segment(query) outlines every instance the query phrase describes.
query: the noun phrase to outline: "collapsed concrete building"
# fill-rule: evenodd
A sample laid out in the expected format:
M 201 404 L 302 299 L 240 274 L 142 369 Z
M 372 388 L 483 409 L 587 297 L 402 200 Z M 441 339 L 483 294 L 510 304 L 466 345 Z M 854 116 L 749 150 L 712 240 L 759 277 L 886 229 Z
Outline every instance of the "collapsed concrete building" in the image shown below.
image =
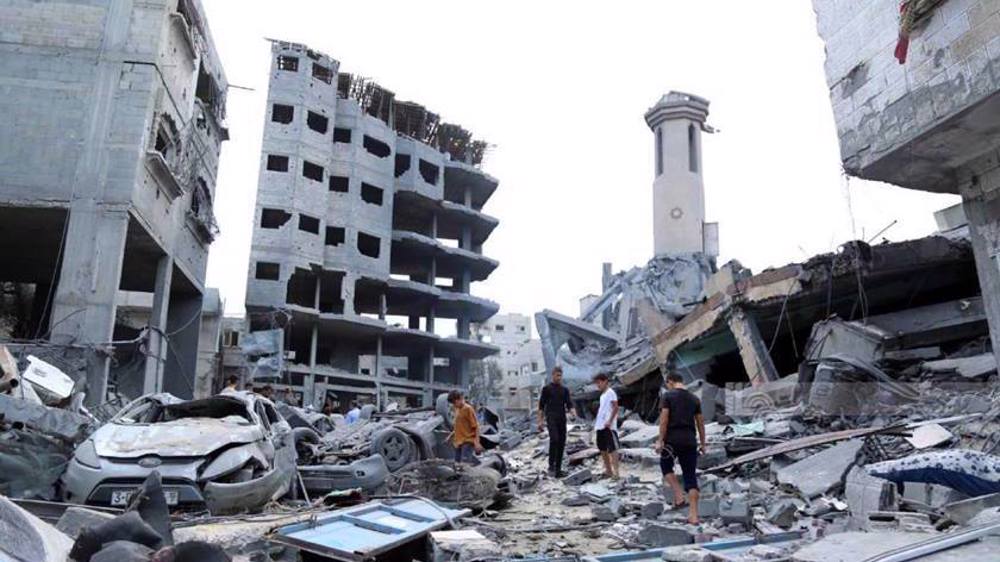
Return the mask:
M 4 340 L 21 343 L 8 346 L 14 352 L 30 351 L 44 357 L 84 384 L 90 404 L 101 403 L 110 391 L 132 396 L 161 389 L 189 398 L 193 393 L 208 247 L 219 232 L 212 212 L 221 143 L 229 138 L 225 118 L 227 83 L 199 0 L 153 0 L 137 4 L 105 0 L 80 3 L 45 1 L 0 4 L 3 40 L 0 49 L 0 111 L 5 116 L 0 135 L 0 285 L 3 289 Z M 120 290 L 153 294 L 149 328 L 134 329 L 115 321 Z
M 276 367 L 290 387 L 303 394 L 304 403 L 321 405 L 328 398 L 342 405 L 358 397 L 381 405 L 386 399 L 412 405 L 427 405 L 435 393 L 468 386 L 469 362 L 496 353 L 497 347 L 471 339 L 470 323 L 484 321 L 499 310 L 494 302 L 470 295 L 471 283 L 486 279 L 499 264 L 482 254 L 482 246 L 499 222 L 481 211 L 499 183 L 479 168 L 486 146 L 461 127 L 446 123 L 419 104 L 396 100 L 393 93 L 365 78 L 339 71 L 340 62 L 300 44 L 272 42 L 272 63 L 246 303 L 250 332 L 281 329 L 281 365 Z
M 604 264 L 602 279 L 603 295 L 586 299 L 587 306 L 576 319 L 547 309 L 535 315 L 547 371 L 560 364 L 568 380 L 586 384 L 598 372 L 646 375 L 660 370 L 648 338 L 683 316 L 700 301 L 716 271 L 715 259 L 718 254 L 718 224 L 706 222 L 701 133 L 714 131 L 706 122 L 709 114 L 709 100 L 688 93 L 669 92 L 645 113 L 645 119 L 654 136 L 653 227 L 655 257 L 644 267 L 613 275 L 610 264 Z
M 997 37 L 1000 33 L 1000 7 L 994 2 L 974 0 L 903 2 L 903 17 L 897 0 L 852 0 L 834 3 L 814 0 L 818 31 L 826 46 L 826 73 L 844 168 L 849 175 L 929 192 L 958 194 L 962 197 L 995 352 L 1000 352 L 1000 189 L 1000 76 L 996 72 L 1000 59 Z

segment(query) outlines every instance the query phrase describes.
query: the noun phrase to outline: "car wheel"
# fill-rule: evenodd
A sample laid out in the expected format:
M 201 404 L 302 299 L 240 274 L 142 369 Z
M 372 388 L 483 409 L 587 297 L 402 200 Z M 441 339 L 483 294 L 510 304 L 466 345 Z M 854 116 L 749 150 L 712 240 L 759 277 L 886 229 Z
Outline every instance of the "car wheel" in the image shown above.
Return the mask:
M 410 437 L 400 430 L 396 428 L 389 427 L 379 431 L 374 436 L 371 443 L 371 453 L 381 455 L 390 471 L 394 472 L 414 460 L 415 454 L 415 448 Z

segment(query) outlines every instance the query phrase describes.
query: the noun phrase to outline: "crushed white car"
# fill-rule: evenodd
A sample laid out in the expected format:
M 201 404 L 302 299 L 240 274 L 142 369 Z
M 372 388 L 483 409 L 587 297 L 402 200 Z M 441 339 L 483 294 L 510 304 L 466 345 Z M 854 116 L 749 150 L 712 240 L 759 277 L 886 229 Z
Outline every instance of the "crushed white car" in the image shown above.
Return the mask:
M 206 507 L 213 514 L 252 510 L 287 494 L 295 474 L 296 452 L 292 430 L 270 401 L 257 394 L 245 392 L 227 392 L 209 398 L 185 401 L 167 393 L 151 394 L 135 400 L 78 446 L 61 481 L 63 501 L 100 505 L 123 506 L 152 471 L 159 471 L 168 504 L 199 510 Z

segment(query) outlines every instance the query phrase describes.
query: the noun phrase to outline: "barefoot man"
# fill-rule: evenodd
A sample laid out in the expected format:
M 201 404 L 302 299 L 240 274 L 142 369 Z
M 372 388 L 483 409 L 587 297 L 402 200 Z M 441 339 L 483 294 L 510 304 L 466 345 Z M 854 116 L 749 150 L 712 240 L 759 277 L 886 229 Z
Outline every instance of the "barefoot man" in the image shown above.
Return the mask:
M 656 449 L 661 455 L 660 463 L 665 484 L 673 491 L 675 508 L 685 504 L 685 491 L 689 508 L 688 523 L 699 524 L 698 505 L 699 491 L 696 473 L 698 454 L 704 452 L 706 445 L 705 428 L 699 399 L 684 387 L 682 375 L 672 371 L 666 377 L 667 390 L 662 393 L 660 404 L 659 437 L 656 444 Z M 681 465 L 684 483 L 683 492 L 674 469 L 675 460 Z

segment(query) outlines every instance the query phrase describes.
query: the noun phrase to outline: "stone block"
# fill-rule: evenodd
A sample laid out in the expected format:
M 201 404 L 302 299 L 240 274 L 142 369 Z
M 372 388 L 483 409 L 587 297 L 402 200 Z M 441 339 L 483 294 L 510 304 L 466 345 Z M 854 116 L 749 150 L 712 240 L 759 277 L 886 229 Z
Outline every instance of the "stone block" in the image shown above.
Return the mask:
M 795 487 L 805 498 L 813 498 L 833 490 L 841 485 L 848 471 L 855 462 L 863 444 L 863 439 L 853 439 L 826 449 L 781 469 L 777 472 L 777 479 L 779 483 Z
M 72 539 L 76 539 L 82 530 L 92 527 L 96 527 L 115 518 L 114 515 L 82 507 L 70 506 L 64 512 L 56 524 L 56 529 Z
M 655 425 L 646 425 L 620 438 L 621 447 L 632 448 L 648 448 L 653 446 L 658 438 L 659 434 L 659 428 Z
M 693 537 L 689 531 L 682 527 L 669 526 L 657 524 L 647 524 L 638 532 L 637 541 L 641 544 L 653 548 L 681 545 L 693 543 Z
M 640 511 L 642 517 L 648 519 L 654 519 L 660 516 L 664 511 L 664 503 L 657 501 L 656 501 L 643 504 Z
M 566 485 L 573 486 L 579 486 L 588 482 L 593 478 L 591 470 L 584 468 L 573 473 L 564 478 L 563 481 Z
M 704 470 L 716 466 L 725 462 L 728 457 L 724 446 L 709 446 L 704 454 L 699 454 L 697 468 Z
M 605 522 L 615 522 L 622 514 L 622 503 L 616 498 L 615 498 L 602 505 L 597 505 L 592 508 L 592 515 L 595 520 Z
M 699 516 L 702 518 L 712 518 L 720 516 L 720 498 L 715 495 L 700 495 L 698 504 Z
M 798 507 L 795 502 L 789 499 L 781 499 L 771 505 L 767 512 L 767 520 L 771 523 L 785 529 L 789 528 L 795 523 Z
M 748 527 L 752 521 L 752 513 L 749 505 L 743 498 L 729 498 L 719 502 L 719 515 L 725 524 L 738 523 Z
M 439 531 L 430 533 L 431 555 L 432 562 L 449 562 L 456 561 L 460 562 L 500 557 L 501 551 L 498 544 L 482 535 L 478 531 L 467 529 L 457 530 Z
M 576 507 L 588 505 L 592 502 L 587 496 L 581 495 L 573 495 L 565 498 L 561 501 L 562 505 L 570 507 Z
M 669 547 L 663 550 L 662 559 L 666 562 L 713 562 L 717 559 L 712 552 L 699 546 L 677 546 L 675 547 Z

